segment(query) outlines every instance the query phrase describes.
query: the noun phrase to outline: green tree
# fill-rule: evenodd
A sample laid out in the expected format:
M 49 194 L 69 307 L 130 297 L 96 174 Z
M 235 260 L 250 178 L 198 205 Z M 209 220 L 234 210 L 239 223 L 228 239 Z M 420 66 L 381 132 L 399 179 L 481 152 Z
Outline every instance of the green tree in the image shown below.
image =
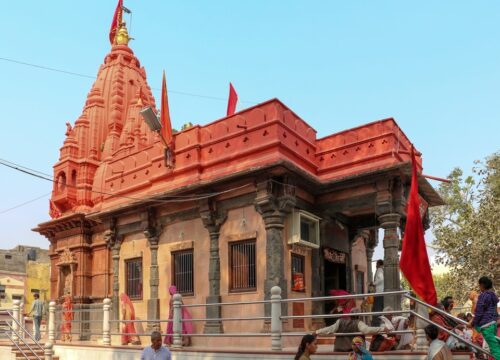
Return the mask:
M 477 288 L 477 281 L 480 276 L 488 276 L 492 278 L 496 286 L 500 286 L 500 151 L 488 157 L 484 162 L 476 162 L 471 175 L 465 177 L 461 168 L 455 168 L 448 177 L 451 183 L 444 183 L 440 185 L 438 191 L 446 203 L 444 206 L 432 209 L 431 215 L 432 223 L 432 230 L 435 237 L 434 244 L 439 248 L 437 261 L 444 264 L 451 268 L 448 281 L 458 293 L 465 294 L 472 289 Z

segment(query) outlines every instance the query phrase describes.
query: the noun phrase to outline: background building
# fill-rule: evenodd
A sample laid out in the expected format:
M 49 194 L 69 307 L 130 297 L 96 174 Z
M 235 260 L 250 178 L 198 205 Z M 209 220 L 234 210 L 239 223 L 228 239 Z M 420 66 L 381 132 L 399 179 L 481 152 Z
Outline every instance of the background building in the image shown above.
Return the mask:
M 47 302 L 48 298 L 50 285 L 50 266 L 48 250 L 42 249 L 35 247 L 19 245 L 13 249 L 7 250 L 0 250 L 0 308 L 12 308 L 12 304 L 13 300 L 19 300 L 24 303 L 25 312 L 29 312 L 34 293 L 39 293 L 41 299 Z

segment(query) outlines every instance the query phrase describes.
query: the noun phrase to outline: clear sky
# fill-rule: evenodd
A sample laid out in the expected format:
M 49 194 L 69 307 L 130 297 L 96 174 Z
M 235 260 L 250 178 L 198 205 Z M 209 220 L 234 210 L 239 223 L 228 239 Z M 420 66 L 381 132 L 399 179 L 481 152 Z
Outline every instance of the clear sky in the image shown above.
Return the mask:
M 500 2 L 494 1 L 288 1 L 255 0 L 251 1 L 217 0 L 149 1 L 125 0 L 125 5 L 132 10 L 131 36 L 136 39 L 129 44 L 146 69 L 150 86 L 159 90 L 162 70 L 166 70 L 170 93 L 169 98 L 174 128 L 188 122 L 203 124 L 225 115 L 228 82 L 232 81 L 240 97 L 239 109 L 276 96 L 319 131 L 318 137 L 376 120 L 393 116 L 423 155 L 425 173 L 445 177 L 454 166 L 470 169 L 474 160 L 482 158 L 500 149 L 500 28 L 499 24 Z M 28 0 L 4 2 L 0 11 L 0 57 L 87 75 L 94 76 L 109 49 L 108 32 L 116 0 L 74 1 L 42 1 Z M 52 175 L 64 137 L 66 122 L 74 123 L 81 111 L 93 79 L 53 72 L 0 60 L 0 102 L 1 108 L 0 157 Z M 50 193 L 52 184 L 0 166 L 0 248 L 9 248 L 21 243 L 48 247 L 48 241 L 29 229 L 48 219 L 48 195 L 27 205 L 5 212 L 12 207 Z M 220 98 L 214 99 L 179 94 L 174 91 Z

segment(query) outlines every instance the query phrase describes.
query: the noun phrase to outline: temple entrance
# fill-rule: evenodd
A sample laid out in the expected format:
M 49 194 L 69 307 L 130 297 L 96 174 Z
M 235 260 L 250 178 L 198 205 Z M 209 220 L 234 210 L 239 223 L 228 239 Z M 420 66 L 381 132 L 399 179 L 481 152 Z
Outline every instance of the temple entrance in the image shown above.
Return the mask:
M 330 295 L 329 290 L 347 290 L 347 271 L 346 260 L 347 254 L 328 248 L 323 248 L 324 260 L 324 285 L 325 297 Z M 331 301 L 332 302 L 325 302 L 325 314 L 331 314 L 335 309 L 335 302 Z M 335 318 L 325 318 L 325 324 L 329 326 L 335 323 L 337 319 Z

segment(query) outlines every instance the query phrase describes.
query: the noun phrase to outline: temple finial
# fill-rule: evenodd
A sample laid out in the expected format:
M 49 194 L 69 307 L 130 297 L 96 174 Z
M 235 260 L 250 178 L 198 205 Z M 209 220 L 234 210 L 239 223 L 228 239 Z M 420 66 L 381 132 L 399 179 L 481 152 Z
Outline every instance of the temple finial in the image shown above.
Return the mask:
M 130 39 L 126 26 L 126 22 L 122 22 L 118 31 L 116 35 L 114 40 L 114 44 L 121 45 L 128 45 L 128 43 Z

